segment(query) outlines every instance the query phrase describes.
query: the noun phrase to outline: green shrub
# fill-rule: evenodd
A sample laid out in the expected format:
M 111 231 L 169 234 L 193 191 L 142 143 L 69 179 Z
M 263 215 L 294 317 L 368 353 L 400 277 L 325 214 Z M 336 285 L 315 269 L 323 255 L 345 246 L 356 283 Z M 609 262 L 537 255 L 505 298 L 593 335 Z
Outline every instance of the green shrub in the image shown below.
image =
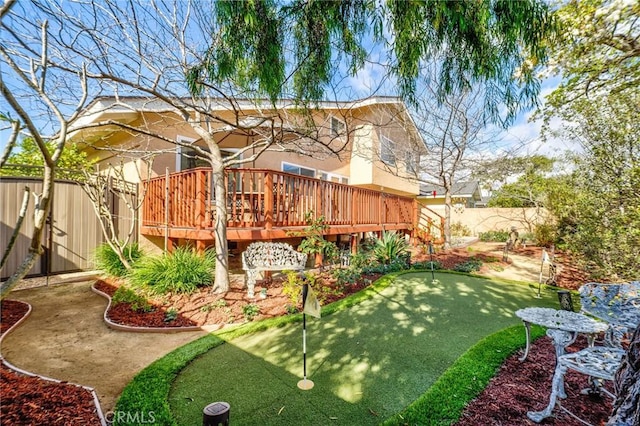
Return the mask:
M 209 312 L 213 310 L 223 308 L 227 306 L 227 302 L 223 299 L 218 299 L 218 300 L 212 303 L 203 306 L 199 309 L 203 312 Z
M 431 270 L 432 268 L 432 262 L 433 264 L 433 270 L 438 270 L 442 269 L 442 265 L 440 262 L 436 261 L 430 262 L 432 261 L 422 261 L 418 262 L 414 262 L 412 265 L 413 270 L 414 269 L 427 270 Z
M 390 264 L 399 261 L 407 265 L 408 265 L 410 258 L 409 247 L 403 235 L 393 232 L 384 232 L 381 238 L 377 240 L 375 245 L 373 248 L 373 254 L 377 261 L 383 264 Z
M 352 254 L 350 258 L 350 267 L 358 269 L 366 266 L 370 266 L 373 262 L 377 263 L 377 260 L 373 258 L 372 251 L 370 251 L 359 248 L 358 252 L 356 254 Z
M 355 283 L 361 274 L 360 268 L 350 267 L 348 268 L 338 268 L 334 269 L 331 273 L 332 277 L 336 279 L 339 286 L 346 286 Z
M 533 233 L 531 232 L 526 232 L 520 235 L 520 239 L 523 244 L 528 244 L 537 243 Z
M 198 287 L 209 285 L 213 282 L 215 267 L 215 252 L 211 249 L 203 255 L 196 254 L 190 247 L 179 247 L 173 252 L 169 254 L 144 258 L 136 266 L 130 276 L 131 283 L 136 286 L 149 289 L 153 293 L 157 294 L 174 293 L 193 293 Z
M 260 312 L 260 307 L 257 305 L 252 303 L 250 304 L 244 305 L 242 309 L 243 313 L 244 316 L 247 321 L 252 321 Z
M 487 242 L 506 242 L 509 238 L 509 230 L 493 230 L 488 232 L 479 233 L 479 237 L 480 241 Z
M 405 270 L 410 268 L 409 264 L 406 257 L 401 257 L 403 258 L 396 259 L 387 264 L 383 263 L 375 263 L 369 266 L 362 268 L 362 272 L 366 274 L 385 274 Z
M 331 264 L 336 262 L 339 257 L 339 250 L 336 244 L 325 239 L 324 234 L 329 227 L 325 222 L 324 215 L 314 219 L 312 210 L 306 214 L 305 218 L 307 225 L 302 234 L 292 233 L 293 236 L 301 235 L 305 236 L 298 248 L 301 252 L 305 253 L 312 258 L 319 254 L 323 256 L 323 262 Z
M 96 268 L 111 276 L 118 277 L 123 277 L 127 275 L 128 271 L 116 253 L 109 244 L 103 243 L 96 248 L 94 255 L 94 259 Z M 124 246 L 123 251 L 124 256 L 128 259 L 131 266 L 135 266 L 142 256 L 142 252 L 137 243 L 132 243 Z
M 482 261 L 476 258 L 473 258 L 466 261 L 458 264 L 454 266 L 453 270 L 459 272 L 471 273 L 472 272 L 479 271 L 482 265 Z
M 283 283 L 282 293 L 288 296 L 291 305 L 295 307 L 300 299 L 301 292 L 303 284 L 298 272 L 288 270 L 290 271 L 284 271 L 286 275 L 286 279 Z
M 471 236 L 471 231 L 469 227 L 465 225 L 464 225 L 460 222 L 455 222 L 450 225 L 451 234 L 452 236 L 456 236 L 460 237 Z
M 285 308 L 287 313 L 287 314 L 291 315 L 297 313 L 298 311 L 298 307 L 295 305 L 287 304 Z
M 543 247 L 548 247 L 554 244 L 556 239 L 556 228 L 554 225 L 546 224 L 537 224 L 534 229 L 534 236 L 536 244 Z
M 129 303 L 132 310 L 137 311 L 150 312 L 153 308 L 151 304 L 146 300 L 146 298 L 138 294 L 134 290 L 124 286 L 120 286 L 113 295 L 111 299 L 112 303 L 114 306 L 121 303 Z
M 168 322 L 167 323 L 175 320 L 178 316 L 178 312 L 176 308 L 172 307 L 168 309 L 167 309 L 165 313 L 164 322 Z

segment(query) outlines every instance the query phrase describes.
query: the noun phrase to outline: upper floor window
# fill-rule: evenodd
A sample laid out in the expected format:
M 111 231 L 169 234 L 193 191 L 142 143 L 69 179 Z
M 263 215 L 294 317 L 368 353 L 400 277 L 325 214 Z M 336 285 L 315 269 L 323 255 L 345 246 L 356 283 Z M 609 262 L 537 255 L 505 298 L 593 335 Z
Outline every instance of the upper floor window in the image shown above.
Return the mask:
M 396 158 L 395 155 L 396 144 L 390 139 L 384 135 L 380 135 L 380 157 L 381 161 L 388 165 L 395 165 Z
M 296 174 L 313 178 L 317 175 L 315 169 L 306 168 L 306 167 L 290 163 L 282 162 L 282 171 L 284 172 Z
M 344 135 L 345 133 L 346 126 L 344 122 L 337 118 L 333 116 L 331 116 L 330 121 L 331 134 L 335 137 Z
M 178 154 L 176 167 L 178 171 L 183 171 L 199 167 L 210 167 L 210 164 L 207 158 L 200 154 L 192 147 L 180 146 L 178 148 Z M 221 149 L 221 153 L 223 158 L 230 156 L 237 152 L 239 150 L 228 148 L 226 149 Z M 209 148 L 205 146 L 198 146 L 198 148 L 206 152 L 210 152 Z
M 330 172 L 318 171 L 318 177 L 322 180 L 339 183 L 346 184 L 350 183 L 349 182 L 349 178 L 345 176 L 336 174 Z

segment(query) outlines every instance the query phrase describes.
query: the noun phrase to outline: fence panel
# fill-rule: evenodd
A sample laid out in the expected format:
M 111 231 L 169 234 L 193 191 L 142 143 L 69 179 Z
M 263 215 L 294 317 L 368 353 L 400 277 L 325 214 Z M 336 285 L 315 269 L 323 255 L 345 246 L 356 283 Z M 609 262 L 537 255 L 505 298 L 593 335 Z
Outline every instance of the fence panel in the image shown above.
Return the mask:
M 90 269 L 93 268 L 92 254 L 96 247 L 104 241 L 100 226 L 90 201 L 80 186 L 72 181 L 56 181 L 52 208 L 53 228 L 46 227 L 41 243 L 45 249 L 45 253 L 29 272 L 27 276 L 44 275 L 48 270 L 51 274 Z M 5 265 L 0 272 L 0 280 L 5 280 L 13 274 L 28 252 L 31 234 L 34 227 L 33 217 L 35 200 L 34 195 L 42 192 L 42 181 L 37 178 L 9 177 L 0 177 L 0 250 L 3 255 L 17 222 L 23 197 L 24 187 L 28 186 L 31 191 L 28 210 L 16 243 Z M 132 222 L 136 222 L 126 206 L 114 191 L 134 191 L 135 188 L 122 188 L 114 188 L 106 198 L 115 219 L 117 231 L 121 239 L 125 237 Z M 137 229 L 132 237 L 137 239 Z M 50 258 L 51 263 L 47 269 L 47 262 Z

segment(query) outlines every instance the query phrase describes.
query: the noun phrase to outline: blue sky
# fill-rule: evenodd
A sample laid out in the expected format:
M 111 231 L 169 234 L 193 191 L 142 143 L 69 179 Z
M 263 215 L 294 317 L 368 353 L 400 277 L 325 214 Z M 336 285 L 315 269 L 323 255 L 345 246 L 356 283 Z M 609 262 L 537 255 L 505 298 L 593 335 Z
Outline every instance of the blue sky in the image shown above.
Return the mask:
M 340 83 L 343 89 L 334 95 L 341 100 L 353 99 L 357 97 L 365 97 L 371 95 L 373 89 L 383 80 L 386 84 L 386 89 L 393 84 L 393 80 L 386 78 L 384 68 L 377 64 L 387 62 L 384 51 L 372 46 L 369 60 L 356 76 L 350 77 L 341 69 L 344 79 Z M 549 155 L 556 154 L 569 148 L 564 142 L 553 139 L 545 143 L 540 142 L 539 135 L 541 123 L 528 121 L 534 111 L 527 111 L 519 115 L 512 126 L 506 130 L 502 130 L 500 136 L 506 146 L 510 146 L 514 144 L 526 144 L 526 153 L 540 153 Z M 541 97 L 542 97 L 551 91 L 558 83 L 558 78 L 544 81 Z M 4 131 L 0 133 L 0 150 L 6 146 L 8 136 L 8 132 Z M 4 99 L 0 99 L 0 112 L 9 110 Z M 6 68 L 1 70 L 4 79 L 8 82 L 11 78 Z M 382 94 L 392 94 L 395 90 L 385 90 Z

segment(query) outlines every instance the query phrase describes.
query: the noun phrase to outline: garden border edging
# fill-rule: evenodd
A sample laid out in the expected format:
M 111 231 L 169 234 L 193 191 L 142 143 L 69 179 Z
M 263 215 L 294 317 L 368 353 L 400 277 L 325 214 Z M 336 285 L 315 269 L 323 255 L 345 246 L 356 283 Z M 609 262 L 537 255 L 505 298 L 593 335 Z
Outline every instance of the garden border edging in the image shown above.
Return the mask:
M 211 326 L 207 327 L 206 325 L 202 326 L 169 327 L 140 327 L 121 324 L 116 323 L 109 319 L 107 315 L 112 303 L 112 298 L 107 294 L 95 288 L 96 281 L 91 286 L 92 291 L 108 299 L 108 304 L 103 313 L 103 319 L 109 328 L 119 331 L 147 333 L 171 333 L 186 332 L 199 331 L 203 330 L 208 332 L 212 331 Z
M 88 390 L 92 395 L 94 403 L 101 426 L 107 426 L 106 420 L 103 414 L 101 406 L 95 389 L 88 386 L 83 385 L 67 381 L 63 381 L 34 373 L 22 369 L 15 366 L 6 360 L 0 353 L 0 361 L 9 369 L 17 373 L 55 383 L 65 383 Z M 17 300 L 16 301 L 26 304 L 28 308 L 27 312 L 14 324 L 0 336 L 0 349 L 2 346 L 2 342 L 5 337 L 20 325 L 28 318 L 32 311 L 32 307 L 29 303 Z

